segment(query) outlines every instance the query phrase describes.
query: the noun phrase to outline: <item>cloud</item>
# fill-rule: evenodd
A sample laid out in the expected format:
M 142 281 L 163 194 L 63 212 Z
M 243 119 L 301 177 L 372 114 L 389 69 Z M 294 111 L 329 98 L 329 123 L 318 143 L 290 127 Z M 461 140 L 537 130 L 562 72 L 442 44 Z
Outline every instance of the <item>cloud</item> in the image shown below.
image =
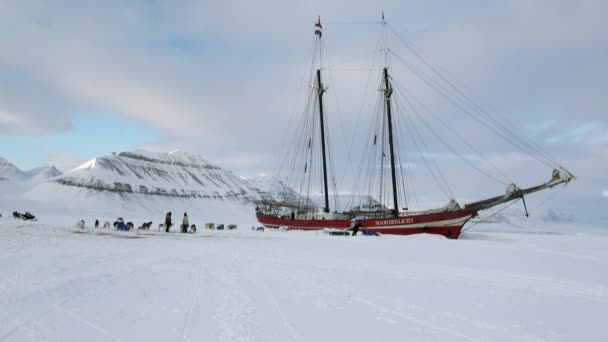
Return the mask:
M 547 143 L 554 144 L 560 143 L 571 144 L 577 144 L 589 139 L 597 140 L 601 140 L 603 135 L 608 134 L 608 125 L 603 122 L 583 122 L 573 127 L 568 131 L 557 135 L 551 136 L 546 139 Z

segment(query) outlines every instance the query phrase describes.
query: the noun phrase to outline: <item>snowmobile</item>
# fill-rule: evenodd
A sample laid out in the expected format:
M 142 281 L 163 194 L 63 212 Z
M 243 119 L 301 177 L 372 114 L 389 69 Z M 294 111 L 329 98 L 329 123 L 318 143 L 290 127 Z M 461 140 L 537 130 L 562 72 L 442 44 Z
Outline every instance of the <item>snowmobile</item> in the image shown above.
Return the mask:
M 16 218 L 24 220 L 28 220 L 37 221 L 36 217 L 33 215 L 28 211 L 27 211 L 23 214 L 20 213 L 16 211 L 13 212 L 13 217 Z

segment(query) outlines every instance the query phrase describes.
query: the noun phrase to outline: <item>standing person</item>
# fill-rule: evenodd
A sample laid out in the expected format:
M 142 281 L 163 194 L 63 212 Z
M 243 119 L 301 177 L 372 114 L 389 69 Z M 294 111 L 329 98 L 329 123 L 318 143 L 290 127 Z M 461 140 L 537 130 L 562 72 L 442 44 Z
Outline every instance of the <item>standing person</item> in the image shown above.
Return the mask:
M 356 221 L 355 225 L 352 228 L 352 236 L 356 236 L 360 228 L 361 228 L 365 229 L 359 221 Z
M 183 222 L 182 221 L 181 232 L 183 233 L 187 233 L 187 229 L 189 228 L 189 220 L 187 214 L 188 213 L 184 213 Z
M 95 228 L 98 228 L 99 226 L 99 221 L 97 218 L 95 221 Z
M 170 227 L 172 226 L 171 217 L 171 212 L 169 212 L 166 214 L 165 221 L 165 229 L 166 233 L 169 233 Z

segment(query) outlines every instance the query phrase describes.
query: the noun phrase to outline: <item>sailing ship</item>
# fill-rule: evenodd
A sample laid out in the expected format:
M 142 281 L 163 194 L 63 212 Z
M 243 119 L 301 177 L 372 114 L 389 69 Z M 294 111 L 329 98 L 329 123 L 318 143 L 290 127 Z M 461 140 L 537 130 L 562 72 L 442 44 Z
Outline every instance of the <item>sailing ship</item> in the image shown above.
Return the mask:
M 313 48 L 313 57 L 310 80 L 311 85 L 306 105 L 295 140 L 287 154 L 292 158 L 285 158 L 290 163 L 285 168 L 287 174 L 285 178 L 290 189 L 297 189 L 296 193 L 290 192 L 275 193 L 261 200 L 256 206 L 256 216 L 259 222 L 268 228 L 277 228 L 284 227 L 288 229 L 311 230 L 318 230 L 327 228 L 344 229 L 351 227 L 351 217 L 347 214 L 330 211 L 329 181 L 331 179 L 335 196 L 337 191 L 331 160 L 330 141 L 328 132 L 323 99 L 326 91 L 322 79 L 322 64 L 323 60 L 322 39 L 322 25 L 319 17 L 315 25 L 315 32 Z M 322 194 L 322 206 L 311 199 L 311 195 L 317 191 L 319 181 Z M 271 189 L 276 187 L 278 179 L 275 179 Z M 334 204 L 337 208 L 337 198 L 334 197 Z
M 575 179 L 574 175 L 551 159 L 538 148 L 520 138 L 476 104 L 444 76 L 405 40 L 389 27 L 382 13 L 382 39 L 384 62 L 380 72 L 379 97 L 373 117 L 376 122 L 371 125 L 376 129 L 369 136 L 367 147 L 353 192 L 368 195 L 359 197 L 358 205 L 351 199 L 351 209 L 338 214 L 339 202 L 334 199 L 334 211 L 330 212 L 329 189 L 330 179 L 335 196 L 337 189 L 334 175 L 328 176 L 328 170 L 332 164 L 326 116 L 323 100 L 325 89 L 322 80 L 322 26 L 319 18 L 315 25 L 315 49 L 311 73 L 311 90 L 295 141 L 289 154 L 293 158 L 281 168 L 289 169 L 287 179 L 292 180 L 294 192 L 285 192 L 280 196 L 269 196 L 258 203 L 256 214 L 258 221 L 266 227 L 307 230 L 318 230 L 328 228 L 347 229 L 357 225 L 375 233 L 403 235 L 425 233 L 442 235 L 448 238 L 458 238 L 464 225 L 481 211 L 521 199 L 528 214 L 524 196 L 560 185 L 564 185 Z M 387 32 L 389 28 L 443 83 L 432 87 L 449 99 L 457 97 L 456 105 L 470 115 L 479 114 L 485 120 L 490 120 L 489 128 L 506 140 L 552 168 L 551 180 L 539 185 L 522 189 L 513 183 L 502 183 L 507 185 L 506 192 L 501 195 L 461 205 L 451 197 L 446 207 L 423 210 L 412 210 L 400 207 L 400 203 L 407 202 L 406 185 L 414 183 L 406 177 L 408 165 L 400 153 L 396 125 L 401 124 L 397 119 L 394 104 L 395 84 L 390 72 L 389 58 L 394 52 L 387 47 Z M 312 198 L 315 180 L 320 180 L 323 200 L 320 204 Z M 436 164 L 425 161 L 433 178 L 443 178 Z M 406 98 L 403 90 L 397 87 L 397 93 L 403 97 L 407 105 L 417 114 L 412 101 Z M 494 178 L 466 159 L 462 158 L 468 164 L 489 177 Z M 482 156 L 484 160 L 502 174 L 495 166 Z M 365 189 L 357 189 L 363 183 Z M 368 203 L 362 203 L 364 197 Z M 426 81 L 433 80 L 427 76 Z M 442 141 L 441 135 L 436 137 Z

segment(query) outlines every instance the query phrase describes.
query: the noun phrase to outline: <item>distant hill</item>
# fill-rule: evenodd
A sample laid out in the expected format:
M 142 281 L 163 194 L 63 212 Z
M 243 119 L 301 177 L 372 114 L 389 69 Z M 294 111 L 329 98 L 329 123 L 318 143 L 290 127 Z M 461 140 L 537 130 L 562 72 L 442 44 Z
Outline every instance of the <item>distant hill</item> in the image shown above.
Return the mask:
M 53 166 L 44 166 L 25 171 L 23 171 L 6 159 L 0 157 L 0 181 L 15 183 L 22 183 L 27 182 L 31 184 L 37 184 L 62 175 L 62 172 Z

